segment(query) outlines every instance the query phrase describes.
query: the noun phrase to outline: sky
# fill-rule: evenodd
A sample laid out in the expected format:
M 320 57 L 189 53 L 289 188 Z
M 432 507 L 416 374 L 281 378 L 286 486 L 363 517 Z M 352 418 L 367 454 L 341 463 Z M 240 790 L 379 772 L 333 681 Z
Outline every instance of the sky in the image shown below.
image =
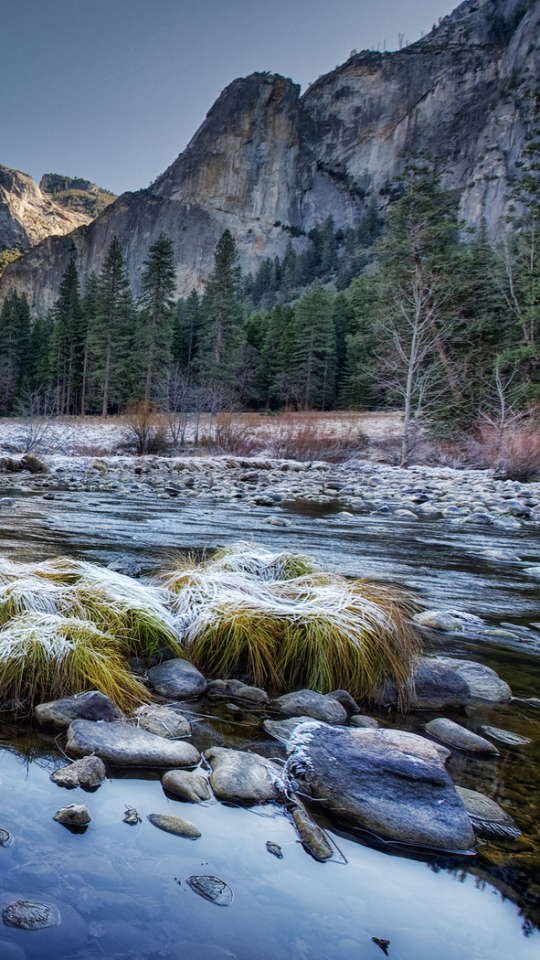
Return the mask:
M 0 164 L 30 174 L 38 183 L 44 173 L 52 172 L 88 179 L 116 193 L 148 186 L 184 149 L 222 89 L 235 78 L 259 71 L 270 71 L 290 77 L 303 88 L 347 59 L 352 49 L 398 49 L 400 33 L 411 44 L 458 4 L 449 0 L 251 0 L 0 0 Z

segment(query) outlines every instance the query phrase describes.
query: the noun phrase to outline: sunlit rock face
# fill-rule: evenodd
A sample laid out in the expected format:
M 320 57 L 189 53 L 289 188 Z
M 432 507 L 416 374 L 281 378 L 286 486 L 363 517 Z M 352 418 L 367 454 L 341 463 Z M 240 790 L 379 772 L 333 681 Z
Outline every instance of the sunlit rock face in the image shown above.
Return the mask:
M 34 246 L 49 236 L 60 236 L 69 233 L 78 227 L 90 222 L 90 216 L 61 206 L 44 193 L 29 175 L 0 165 L 0 251 L 16 247 L 21 250 Z
M 83 281 L 101 268 L 109 245 L 115 234 L 122 243 L 134 292 L 139 293 L 142 260 L 162 231 L 173 239 L 176 259 L 178 296 L 200 286 L 212 268 L 214 246 L 225 228 L 229 228 L 237 241 L 243 271 L 256 270 L 264 257 L 282 256 L 290 238 L 298 251 L 308 243 L 303 234 L 332 214 L 336 228 L 353 224 L 374 195 L 381 209 L 388 203 L 394 176 L 400 172 L 403 150 L 426 151 L 448 162 L 445 184 L 459 201 L 462 218 L 477 226 L 484 217 L 492 236 L 496 236 L 500 219 L 508 210 L 510 188 L 519 174 L 520 157 L 531 118 L 531 102 L 523 93 L 539 84 L 540 54 L 536 44 L 540 19 L 540 0 L 532 0 L 527 10 L 519 0 L 474 0 L 461 5 L 424 39 L 395 53 L 366 52 L 352 55 L 345 64 L 318 80 L 300 97 L 299 86 L 281 76 L 259 73 L 232 82 L 221 94 L 185 151 L 148 189 L 122 195 L 91 223 L 62 238 L 48 239 L 6 269 L 0 295 L 14 287 L 28 294 L 34 313 L 45 311 L 57 296 L 62 275 L 72 255 L 76 257 Z

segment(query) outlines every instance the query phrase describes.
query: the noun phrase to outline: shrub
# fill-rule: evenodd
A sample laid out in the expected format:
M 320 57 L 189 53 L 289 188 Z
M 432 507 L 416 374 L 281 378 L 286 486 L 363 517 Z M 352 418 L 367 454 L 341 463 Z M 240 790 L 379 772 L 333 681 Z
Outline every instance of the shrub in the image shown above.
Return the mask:
M 246 425 L 234 421 L 231 414 L 219 413 L 215 422 L 208 433 L 201 435 L 198 444 L 212 452 L 237 456 L 250 456 L 262 450 L 262 443 Z
M 310 418 L 301 415 L 297 418 L 289 416 L 284 423 L 278 424 L 267 445 L 270 454 L 276 458 L 291 459 L 302 461 L 324 460 L 328 462 L 337 463 L 364 454 L 369 443 L 367 436 L 360 432 L 356 432 L 351 429 L 344 434 L 337 428 L 314 417 Z
M 528 423 L 523 425 L 517 425 L 501 430 L 489 424 L 480 424 L 474 437 L 464 442 L 460 447 L 463 460 L 465 466 L 481 469 L 490 469 L 496 478 L 523 481 L 540 478 L 540 431 L 537 426 Z
M 123 439 L 120 445 L 123 449 L 133 452 L 138 456 L 164 454 L 169 450 L 168 433 L 168 423 L 165 417 L 147 400 L 136 400 L 129 403 L 126 410 L 126 425 L 124 429 Z

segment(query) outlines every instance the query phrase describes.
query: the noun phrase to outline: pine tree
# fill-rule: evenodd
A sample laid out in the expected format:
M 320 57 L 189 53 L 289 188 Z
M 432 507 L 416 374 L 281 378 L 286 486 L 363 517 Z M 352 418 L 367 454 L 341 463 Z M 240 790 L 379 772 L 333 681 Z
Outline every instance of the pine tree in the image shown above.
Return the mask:
M 101 407 L 101 416 L 106 417 L 111 406 L 124 402 L 129 398 L 130 391 L 129 376 L 132 370 L 132 359 L 130 354 L 135 318 L 135 311 L 124 259 L 119 241 L 116 236 L 111 243 L 98 283 L 96 310 L 88 332 L 91 373 L 95 400 Z
M 298 402 L 306 409 L 320 408 L 324 410 L 331 407 L 334 397 L 335 381 L 336 339 L 334 323 L 332 315 L 332 298 L 317 278 L 307 290 L 303 297 L 294 306 L 295 331 L 293 357 L 294 373 Z
M 82 386 L 82 379 L 84 356 L 85 333 L 84 314 L 81 300 L 78 274 L 74 258 L 71 259 L 62 278 L 59 297 L 54 306 L 52 313 L 54 326 L 52 331 L 50 364 L 51 375 L 57 391 L 57 414 L 78 413 Z
M 200 298 L 196 290 L 193 290 L 186 299 L 181 299 L 178 303 L 176 316 L 173 322 L 173 329 L 171 351 L 174 363 L 191 370 L 196 356 L 201 324 L 201 307 Z
M 144 395 L 146 400 L 150 399 L 155 384 L 164 373 L 171 358 L 171 346 L 175 313 L 175 304 L 173 296 L 176 287 L 174 250 L 172 240 L 162 233 L 157 241 L 150 247 L 148 259 L 144 263 L 144 268 L 139 305 L 138 339 L 137 348 L 140 353 L 142 367 L 144 363 Z
M 243 311 L 238 299 L 239 285 L 241 276 L 236 245 L 231 233 L 227 229 L 216 245 L 214 270 L 206 282 L 201 307 L 202 331 L 198 361 L 198 367 L 201 377 L 211 383 L 234 388 L 235 382 L 235 373 L 240 351 L 243 344 Z
M 28 350 L 31 328 L 30 313 L 26 295 L 19 295 L 16 291 L 12 291 L 5 299 L 0 316 L 0 410 L 5 415 L 11 411 L 15 401 L 25 387 L 28 371 Z
M 85 329 L 81 386 L 81 415 L 85 416 L 87 412 L 87 405 L 89 386 L 89 375 L 91 359 L 90 355 L 91 351 L 91 336 L 96 322 L 99 292 L 99 278 L 93 271 L 87 281 L 82 303 L 84 319 L 84 331 Z

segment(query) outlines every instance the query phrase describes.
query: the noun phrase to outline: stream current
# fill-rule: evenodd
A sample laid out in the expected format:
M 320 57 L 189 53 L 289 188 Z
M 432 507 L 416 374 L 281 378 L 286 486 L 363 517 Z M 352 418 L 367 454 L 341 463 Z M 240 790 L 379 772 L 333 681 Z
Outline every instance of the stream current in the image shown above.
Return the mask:
M 537 584 L 521 574 L 523 563 L 485 558 L 484 550 L 508 550 L 531 566 L 540 562 L 539 527 L 531 524 L 509 533 L 479 526 L 364 515 L 353 520 L 340 518 L 341 504 L 288 503 L 278 510 L 291 526 L 278 527 L 265 524 L 268 509 L 237 504 L 203 507 L 196 503 L 86 494 L 47 500 L 13 489 L 13 502 L 0 510 L 0 555 L 28 562 L 62 554 L 105 564 L 124 558 L 136 559 L 147 574 L 167 564 L 175 551 L 208 551 L 243 539 L 269 547 L 309 553 L 327 567 L 350 576 L 368 576 L 410 587 L 429 608 L 464 610 L 482 617 L 495 630 L 488 635 L 434 634 L 428 639 L 432 652 L 478 660 L 492 667 L 511 685 L 515 699 L 504 705 L 478 706 L 443 714 L 481 733 L 482 724 L 498 727 L 531 739 L 532 743 L 518 747 L 497 743 L 501 756 L 495 760 L 472 759 L 454 750 L 447 767 L 455 783 L 485 793 L 505 806 L 523 832 L 514 842 L 490 841 L 480 846 L 475 857 L 434 855 L 352 834 L 317 813 L 338 851 L 328 863 L 318 863 L 304 851 L 285 812 L 271 805 L 247 809 L 211 801 L 189 807 L 166 796 L 154 771 L 108 769 L 108 780 L 94 793 L 61 790 L 48 777 L 62 762 L 62 739 L 3 712 L 0 716 L 0 825 L 12 838 L 0 851 L 0 909 L 18 898 L 56 905 L 62 923 L 49 929 L 19 930 L 0 923 L 0 960 L 91 960 L 104 957 L 140 960 L 378 960 L 383 950 L 371 937 L 390 941 L 387 955 L 395 960 L 523 960 L 540 953 L 540 710 L 525 699 L 540 696 L 540 597 Z M 193 741 L 200 750 L 217 743 L 284 759 L 283 746 L 269 739 L 256 715 L 245 711 L 233 719 L 224 707 L 207 701 L 185 706 L 193 712 Z M 194 841 L 165 834 L 147 822 L 149 813 L 176 813 L 194 821 L 203 835 Z M 201 898 L 185 881 L 192 875 L 211 875 L 229 884 L 234 901 L 225 907 Z M 75 833 L 52 820 L 57 809 L 67 803 L 86 803 L 93 820 L 84 833 Z M 429 712 L 407 715 L 377 714 L 382 724 L 423 732 L 423 725 L 438 714 Z M 126 807 L 136 807 L 143 822 L 132 826 L 122 822 Z M 283 860 L 268 853 L 267 840 L 282 846 Z

